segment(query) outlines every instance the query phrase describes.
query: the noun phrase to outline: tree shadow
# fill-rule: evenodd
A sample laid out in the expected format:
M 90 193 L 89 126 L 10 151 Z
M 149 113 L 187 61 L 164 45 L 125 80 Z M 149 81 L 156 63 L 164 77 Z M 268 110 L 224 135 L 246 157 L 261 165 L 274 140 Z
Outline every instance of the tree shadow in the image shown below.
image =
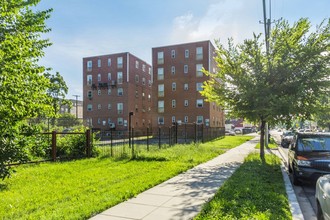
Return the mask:
M 0 192 L 3 191 L 7 190 L 8 188 L 7 184 L 1 183 L 0 184 Z

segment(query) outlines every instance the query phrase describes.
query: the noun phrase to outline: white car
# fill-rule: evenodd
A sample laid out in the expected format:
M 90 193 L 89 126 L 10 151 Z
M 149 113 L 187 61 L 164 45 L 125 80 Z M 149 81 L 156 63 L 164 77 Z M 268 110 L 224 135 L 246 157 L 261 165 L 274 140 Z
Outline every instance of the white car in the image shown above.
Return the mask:
M 321 176 L 317 181 L 316 186 L 316 193 L 315 195 L 317 207 L 317 219 L 320 220 L 330 220 L 330 174 L 326 174 L 328 175 Z

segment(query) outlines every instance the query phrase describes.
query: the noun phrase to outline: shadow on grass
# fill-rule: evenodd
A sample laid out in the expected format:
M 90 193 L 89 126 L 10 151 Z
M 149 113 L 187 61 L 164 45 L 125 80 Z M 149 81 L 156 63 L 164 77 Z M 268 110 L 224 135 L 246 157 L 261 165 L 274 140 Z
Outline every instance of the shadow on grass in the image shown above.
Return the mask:
M 4 191 L 8 189 L 8 186 L 6 184 L 0 183 L 0 191 Z
M 135 158 L 130 159 L 133 161 L 168 161 L 168 159 L 164 157 L 160 157 L 146 156 L 139 156 Z

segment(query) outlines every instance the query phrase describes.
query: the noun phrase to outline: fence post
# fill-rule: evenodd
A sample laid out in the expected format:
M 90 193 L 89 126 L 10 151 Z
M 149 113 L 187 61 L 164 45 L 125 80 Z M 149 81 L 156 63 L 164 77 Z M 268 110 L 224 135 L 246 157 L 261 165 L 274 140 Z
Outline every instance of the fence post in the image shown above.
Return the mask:
M 204 128 L 203 124 L 201 125 L 202 129 L 202 143 L 204 143 Z
M 195 138 L 194 142 L 197 143 L 197 123 L 194 123 L 194 128 Z
M 91 131 L 89 128 L 86 132 L 86 149 L 87 157 L 91 157 Z
M 147 127 L 147 151 L 149 151 L 149 127 Z
M 56 150 L 57 152 L 56 145 L 56 131 L 52 131 L 52 160 L 55 161 L 56 161 Z
M 113 129 L 111 129 L 110 134 L 110 148 L 111 152 L 110 150 L 110 156 L 113 157 Z
M 159 149 L 161 149 L 161 129 L 159 126 L 158 131 L 158 141 Z
M 169 146 L 171 146 L 172 133 L 171 132 L 171 125 L 169 128 Z
M 132 154 L 132 155 L 133 160 L 135 158 L 134 145 L 134 128 L 131 128 L 131 140 Z
M 176 121 L 175 126 L 175 144 L 179 143 L 178 142 L 178 124 Z
M 187 123 L 185 123 L 184 129 L 185 139 L 185 143 L 187 143 Z

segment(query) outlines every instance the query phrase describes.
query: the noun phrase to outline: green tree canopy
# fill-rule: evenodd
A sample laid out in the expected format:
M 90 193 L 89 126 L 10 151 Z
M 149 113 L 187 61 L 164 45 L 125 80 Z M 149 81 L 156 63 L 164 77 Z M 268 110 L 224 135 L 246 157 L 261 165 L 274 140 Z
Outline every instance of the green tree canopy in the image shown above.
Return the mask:
M 41 114 L 47 114 L 51 112 L 50 98 L 47 94 L 47 89 L 50 84 L 49 79 L 43 74 L 48 70 L 43 66 L 38 65 L 39 59 L 44 56 L 43 50 L 51 44 L 48 39 L 42 39 L 41 34 L 51 31 L 45 26 L 45 20 L 49 18 L 51 10 L 39 11 L 32 10 L 32 7 L 38 4 L 40 0 L 2 0 L 0 8 L 0 107 L 0 177 L 4 178 L 10 174 L 8 169 L 5 165 L 8 163 L 21 161 L 25 159 L 24 144 L 24 137 L 21 133 L 28 133 L 32 130 L 25 122 L 27 118 L 35 117 Z
M 302 19 L 290 26 L 287 21 L 278 22 L 270 35 L 269 57 L 263 48 L 265 43 L 260 39 L 261 35 L 254 35 L 252 39 L 246 39 L 243 44 L 234 45 L 232 40 L 229 40 L 227 49 L 217 41 L 217 55 L 215 59 L 219 68 L 217 73 L 204 72 L 211 77 L 204 85 L 202 93 L 209 101 L 216 101 L 235 116 L 245 118 L 250 121 L 259 122 L 261 126 L 260 153 L 263 158 L 264 151 L 264 128 L 266 123 L 284 122 L 288 123 L 293 117 L 310 118 L 312 114 L 316 113 L 321 106 L 322 97 L 328 96 L 330 89 L 329 61 L 330 57 L 329 49 L 330 37 L 330 20 L 323 22 L 317 27 L 315 32 L 311 32 L 311 23 L 306 19 Z

